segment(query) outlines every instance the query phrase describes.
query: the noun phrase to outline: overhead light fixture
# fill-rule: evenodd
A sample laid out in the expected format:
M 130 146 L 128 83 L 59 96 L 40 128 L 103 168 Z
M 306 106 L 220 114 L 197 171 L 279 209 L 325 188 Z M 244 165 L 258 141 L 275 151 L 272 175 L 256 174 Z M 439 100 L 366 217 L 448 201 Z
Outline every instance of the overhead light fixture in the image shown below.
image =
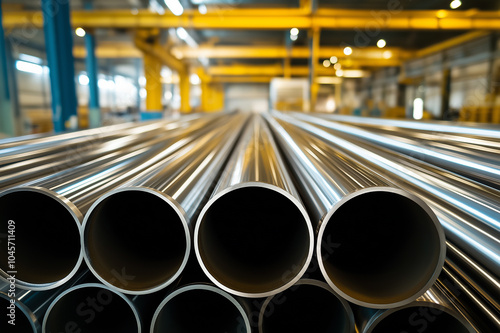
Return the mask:
M 386 41 L 383 39 L 379 39 L 377 42 L 377 47 L 380 48 L 384 48 L 386 45 Z
M 191 74 L 189 79 L 191 84 L 194 85 L 199 85 L 201 82 L 200 78 L 196 73 L 192 73 L 194 74 Z
M 353 51 L 351 47 L 347 46 L 349 47 L 345 47 L 343 51 L 344 54 L 348 56 L 349 55 L 351 55 Z
M 299 29 L 297 28 L 292 28 L 290 31 L 290 35 L 293 36 L 298 36 L 299 32 Z
M 336 70 L 340 70 L 342 66 L 341 65 L 340 63 L 335 63 L 334 68 Z
M 450 8 L 452 9 L 456 9 L 462 5 L 462 2 L 459 0 L 453 0 L 450 4 Z
M 85 86 L 89 84 L 89 78 L 85 73 L 84 75 L 83 73 L 79 75 L 78 80 L 80 85 Z
M 36 64 L 29 62 L 19 60 L 17 61 L 16 62 L 16 69 L 23 72 L 35 74 L 42 74 L 43 72 L 43 67 L 37 64 Z
M 351 69 L 347 70 L 342 70 L 342 76 L 345 78 L 360 78 L 365 77 L 369 75 L 369 73 L 365 71 L 357 69 Z
M 439 10 L 436 15 L 439 18 L 443 18 L 447 17 L 448 14 L 446 10 Z
M 342 77 L 343 75 L 343 70 L 339 69 L 340 70 L 337 70 L 335 74 L 336 74 L 337 77 Z
M 179 0 L 164 0 L 165 3 L 168 8 L 174 15 L 179 16 L 183 14 L 184 9 Z
M 203 15 L 207 14 L 207 10 L 208 12 L 206 5 L 204 4 L 200 4 L 198 7 L 198 9 L 199 13 Z
M 331 64 L 330 60 L 326 59 L 323 61 L 323 66 L 327 68 L 331 65 Z
M 292 41 L 296 41 L 298 38 L 298 36 L 296 35 L 290 35 L 290 38 Z
M 84 37 L 86 35 L 86 31 L 83 28 L 79 27 L 75 29 L 75 34 L 79 37 Z
M 146 84 L 146 80 L 145 76 L 140 76 L 138 80 L 139 85 L 141 86 L 145 86 Z
M 41 65 L 43 62 L 43 60 L 41 58 L 34 56 L 26 54 L 20 53 L 18 57 L 19 57 L 19 59 L 24 61 L 33 63 Z
M 194 48 L 197 47 L 198 47 L 198 43 L 194 40 L 184 28 L 180 27 L 176 29 L 176 33 L 178 37 L 182 40 L 184 40 L 189 46 Z
M 388 50 L 384 51 L 382 55 L 384 59 L 390 59 L 392 56 L 392 52 Z
M 338 58 L 336 56 L 332 56 L 330 59 L 330 61 L 333 65 L 334 64 L 338 62 Z
M 419 120 L 423 118 L 423 99 L 421 98 L 416 98 L 413 103 L 413 117 L 415 120 Z

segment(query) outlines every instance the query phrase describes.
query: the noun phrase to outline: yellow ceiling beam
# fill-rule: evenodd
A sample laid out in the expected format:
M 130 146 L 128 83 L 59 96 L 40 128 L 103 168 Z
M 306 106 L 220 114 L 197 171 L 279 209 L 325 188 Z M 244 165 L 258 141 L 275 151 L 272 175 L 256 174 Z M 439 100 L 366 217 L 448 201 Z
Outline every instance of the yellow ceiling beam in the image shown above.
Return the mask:
M 271 76 L 214 76 L 212 77 L 211 78 L 211 82 L 218 83 L 269 83 L 273 77 Z
M 176 58 L 166 49 L 157 42 L 153 43 L 149 43 L 140 36 L 136 36 L 134 39 L 135 46 L 141 51 L 146 54 L 153 56 L 159 59 L 165 65 L 171 69 L 176 71 L 180 74 L 187 72 L 187 66 L 180 60 Z
M 130 43 L 121 43 L 108 42 L 104 43 L 99 43 L 96 47 L 95 51 L 96 57 L 101 58 L 108 58 L 112 59 L 125 58 L 142 58 L 143 54 L 140 50 Z M 73 49 L 73 54 L 75 58 L 85 58 L 87 53 L 84 45 L 75 45 Z
M 137 13 L 133 13 L 129 10 L 109 10 L 73 11 L 71 21 L 74 27 L 80 26 L 88 28 L 162 28 L 181 27 L 197 29 L 287 29 L 294 27 L 301 29 L 351 29 L 372 26 L 382 30 L 393 29 L 401 30 L 424 29 L 500 30 L 500 11 L 454 11 L 436 10 L 414 11 L 397 10 L 390 11 L 318 9 L 315 14 L 310 14 L 306 8 L 260 9 L 216 9 L 209 7 L 209 12 L 205 16 L 194 10 L 186 10 L 182 16 L 175 16 L 169 13 L 159 15 L 148 10 L 141 10 Z M 4 11 L 3 16 L 4 28 L 43 28 L 43 14 L 38 11 Z
M 284 68 L 280 63 L 275 65 L 266 65 L 262 66 L 248 65 L 212 66 L 207 69 L 207 74 L 212 77 L 243 77 L 247 76 L 260 77 L 273 77 L 282 76 L 284 73 Z M 311 71 L 308 66 L 291 66 L 291 75 L 296 76 L 307 77 Z M 318 66 L 316 69 L 316 74 L 326 76 L 334 76 L 335 71 L 332 67 L 326 68 L 322 66 Z
M 426 56 L 435 53 L 457 46 L 476 39 L 486 36 L 491 33 L 487 31 L 473 31 L 468 33 L 467 33 L 454 38 L 449 39 L 444 41 L 430 46 L 419 50 L 415 52 L 415 57 L 417 58 Z

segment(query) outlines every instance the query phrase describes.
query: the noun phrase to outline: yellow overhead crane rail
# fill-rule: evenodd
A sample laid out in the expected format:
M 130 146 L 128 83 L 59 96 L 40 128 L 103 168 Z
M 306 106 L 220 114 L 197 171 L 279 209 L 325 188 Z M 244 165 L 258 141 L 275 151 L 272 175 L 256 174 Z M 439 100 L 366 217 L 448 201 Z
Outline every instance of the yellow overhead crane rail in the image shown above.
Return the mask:
M 204 15 L 194 10 L 187 10 L 180 17 L 169 13 L 162 15 L 146 10 L 135 12 L 128 10 L 107 10 L 73 11 L 71 15 L 71 22 L 74 27 L 80 26 L 86 28 L 163 28 L 180 27 L 196 29 L 289 29 L 293 27 L 301 29 L 351 29 L 410 30 L 415 29 L 425 30 L 436 29 L 451 30 L 455 29 L 466 30 L 500 30 L 500 11 L 481 11 L 475 10 L 461 11 L 433 10 L 411 11 L 396 7 L 383 10 L 358 10 L 318 9 L 313 15 L 306 8 L 260 9 L 222 9 L 210 7 L 208 13 Z M 6 10 L 3 14 L 3 23 L 5 29 L 34 27 L 41 28 L 43 24 L 43 14 L 39 11 L 10 11 Z

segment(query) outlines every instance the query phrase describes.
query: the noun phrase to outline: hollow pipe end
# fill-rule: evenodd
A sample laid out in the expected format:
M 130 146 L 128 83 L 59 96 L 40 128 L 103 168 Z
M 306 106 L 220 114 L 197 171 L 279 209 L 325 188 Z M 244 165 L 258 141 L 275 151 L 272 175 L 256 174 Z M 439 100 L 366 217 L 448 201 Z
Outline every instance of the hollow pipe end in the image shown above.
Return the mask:
M 105 194 L 95 201 L 85 216 L 81 231 L 81 241 L 83 245 L 83 257 L 90 270 L 97 279 L 105 285 L 116 290 L 126 294 L 137 295 L 141 295 L 153 293 L 166 287 L 176 280 L 180 275 L 184 269 L 188 261 L 190 255 L 191 241 L 191 229 L 189 221 L 184 210 L 177 201 L 164 193 L 152 188 L 138 186 L 115 189 Z M 94 223 L 99 223 L 100 215 L 105 208 L 106 202 L 121 195 L 127 195 L 130 194 L 143 195 L 146 201 L 157 200 L 155 204 L 168 205 L 168 208 L 158 206 L 159 209 L 164 209 L 166 215 L 168 211 L 175 219 L 174 223 L 176 228 L 182 231 L 184 243 L 180 262 L 170 274 L 166 277 L 157 278 L 155 282 L 149 282 L 142 287 L 127 288 L 127 282 L 133 282 L 137 276 L 140 280 L 140 275 L 133 275 L 128 276 L 125 263 L 119 267 L 113 267 L 111 268 L 104 266 L 100 269 L 96 268 L 96 263 L 100 263 L 99 254 L 94 251 L 92 255 L 90 248 L 95 246 L 89 239 L 90 229 Z M 135 231 L 135 241 L 139 244 L 144 241 L 144 237 L 140 236 L 152 231 L 144 229 Z M 140 203 L 136 202 L 128 207 L 124 205 L 123 209 L 131 209 L 137 213 L 136 209 L 140 209 Z M 104 252 L 109 253 L 119 250 L 107 247 Z M 143 217 L 144 221 L 148 221 L 147 212 L 140 212 Z M 159 267 L 148 267 L 153 271 Z M 139 271 L 144 276 L 148 273 Z M 107 272 L 108 268 L 113 272 L 111 273 Z M 123 221 L 114 221 L 118 224 Z M 104 224 L 103 219 L 100 224 Z M 107 271 L 103 274 L 103 269 Z M 154 251 L 157 253 L 161 251 Z
M 56 260 L 54 256 L 55 252 L 61 250 L 59 237 L 64 236 L 66 240 L 77 240 L 81 231 L 81 223 L 83 216 L 79 209 L 69 200 L 63 196 L 51 190 L 42 187 L 28 186 L 21 186 L 11 188 L 0 193 L 0 215 L 3 220 L 12 220 L 18 224 L 17 218 L 22 210 L 22 218 L 36 224 L 29 227 L 29 232 L 33 233 L 30 237 L 40 238 L 39 230 L 47 233 L 40 246 L 53 243 L 56 248 L 49 250 L 46 256 L 52 265 Z M 83 253 L 80 242 L 68 245 L 76 247 L 69 250 L 64 248 L 64 253 L 75 254 L 73 258 L 65 258 L 65 272 L 50 272 L 54 277 L 52 281 L 48 278 L 42 282 L 34 282 L 22 277 L 21 268 L 16 263 L 16 286 L 21 289 L 37 291 L 44 291 L 57 288 L 69 281 L 78 271 L 83 260 Z M 31 207 L 10 212 L 7 208 L 16 207 L 17 200 L 22 200 L 21 204 L 32 204 Z M 69 232 L 74 234 L 59 235 L 58 233 L 65 223 L 74 223 L 74 227 L 68 226 L 64 232 Z M 0 280 L 6 282 L 9 277 L 8 270 L 0 269 Z M 23 229 L 24 239 L 18 239 L 14 242 L 18 248 L 25 242 L 27 229 Z M 47 214 L 40 214 L 38 205 L 42 205 Z M 32 250 L 32 254 L 40 254 L 40 248 Z M 38 276 L 40 272 L 32 272 L 30 276 Z M 21 263 L 22 258 L 16 258 L 16 262 Z M 14 233 L 22 226 L 15 226 Z M 53 223 L 62 223 L 56 225 Z M 37 232 L 35 227 L 39 229 Z
M 421 199 L 413 194 L 398 188 L 381 186 L 365 188 L 349 194 L 336 203 L 324 217 L 317 228 L 318 240 L 316 246 L 316 252 L 321 272 L 327 282 L 334 291 L 349 301 L 360 306 L 377 309 L 385 309 L 403 306 L 412 302 L 425 293 L 436 281 L 443 267 L 446 255 L 446 240 L 444 231 L 437 217 L 429 206 Z M 433 252 L 428 255 L 433 258 L 431 262 L 422 264 L 428 274 L 421 277 L 426 282 L 416 281 L 413 292 L 405 291 L 405 297 L 396 296 L 385 299 L 382 297 L 380 302 L 375 297 L 363 299 L 362 293 L 354 292 L 339 282 L 338 278 L 326 267 L 325 263 L 330 256 L 334 257 L 342 247 L 342 241 L 325 239 L 326 229 L 334 225 L 336 219 L 341 220 L 339 216 L 341 211 L 357 200 L 363 200 L 370 197 L 370 201 L 363 206 L 357 208 L 361 213 L 370 212 L 369 204 L 375 204 L 379 210 L 385 204 L 387 209 L 402 208 L 397 206 L 408 205 L 408 214 L 401 219 L 401 229 L 408 228 L 408 217 L 418 214 L 422 217 L 424 221 L 414 221 L 413 226 L 417 229 L 421 227 L 433 234 L 428 237 L 434 241 L 430 245 L 428 239 L 414 240 L 422 249 L 432 247 Z M 379 194 L 392 197 L 394 201 L 379 203 L 372 197 Z M 392 287 L 390 276 L 383 284 Z M 325 245 L 332 245 L 331 249 L 325 251 Z M 398 251 L 394 251 L 395 255 L 399 255 Z M 350 265 L 356 265 L 355 261 Z M 370 223 L 375 222 L 370 219 Z
M 233 185 L 215 194 L 204 207 L 199 216 L 195 227 L 194 236 L 194 246 L 197 259 L 202 269 L 208 278 L 218 287 L 234 295 L 243 297 L 256 298 L 267 297 L 278 293 L 288 288 L 297 282 L 303 275 L 306 271 L 311 261 L 314 250 L 314 234 L 308 214 L 300 200 L 281 188 L 270 184 L 258 182 L 246 182 Z M 274 286 L 271 288 L 264 288 L 258 287 L 250 291 L 235 287 L 238 283 L 230 283 L 235 286 L 229 286 L 227 281 L 236 281 L 233 277 L 228 277 L 225 271 L 219 277 L 208 266 L 202 252 L 206 252 L 200 246 L 202 234 L 201 229 L 209 212 L 219 200 L 226 198 L 237 191 L 244 191 L 249 189 L 261 191 L 266 190 L 273 195 L 278 194 L 278 198 L 289 205 L 288 209 L 292 208 L 299 212 L 301 220 L 301 228 L 305 228 L 307 235 L 302 237 L 307 237 L 307 248 L 302 249 L 301 259 L 301 263 L 294 262 L 285 268 L 276 279 L 280 281 L 279 286 Z M 277 202 L 271 200 L 265 203 L 273 206 Z M 234 219 L 234 223 L 238 223 L 238 219 Z M 252 198 L 246 198 L 252 203 Z M 255 207 L 255 211 L 261 208 Z M 239 212 L 244 216 L 245 212 Z M 229 251 L 223 251 L 226 255 Z M 295 243 L 295 247 L 299 246 Z M 222 275 L 226 275 L 223 279 Z
M 37 333 L 40 331 L 41 327 L 37 317 L 35 316 L 33 312 L 29 309 L 25 305 L 14 298 L 9 297 L 6 293 L 0 291 L 0 304 L 3 309 L 7 309 L 5 319 L 4 317 L 1 324 L 0 322 L 0 327 L 8 327 L 12 325 L 12 324 L 7 323 L 14 318 L 15 327 L 18 331 L 27 332 L 28 330 L 33 333 Z M 12 310 L 8 307 L 14 304 L 16 310 Z M 15 303 L 12 303 L 11 299 L 15 299 Z M 23 314 L 18 316 L 19 311 Z M 8 315 L 12 313 L 13 317 Z

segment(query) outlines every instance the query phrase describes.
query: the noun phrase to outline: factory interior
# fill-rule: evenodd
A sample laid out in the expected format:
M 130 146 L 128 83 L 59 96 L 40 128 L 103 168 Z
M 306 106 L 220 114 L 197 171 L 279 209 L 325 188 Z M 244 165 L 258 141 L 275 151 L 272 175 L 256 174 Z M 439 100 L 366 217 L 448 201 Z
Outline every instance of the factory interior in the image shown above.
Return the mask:
M 43 333 L 160 332 L 304 333 L 500 333 L 500 0 L 0 0 L 0 310 L 0 332 Z

